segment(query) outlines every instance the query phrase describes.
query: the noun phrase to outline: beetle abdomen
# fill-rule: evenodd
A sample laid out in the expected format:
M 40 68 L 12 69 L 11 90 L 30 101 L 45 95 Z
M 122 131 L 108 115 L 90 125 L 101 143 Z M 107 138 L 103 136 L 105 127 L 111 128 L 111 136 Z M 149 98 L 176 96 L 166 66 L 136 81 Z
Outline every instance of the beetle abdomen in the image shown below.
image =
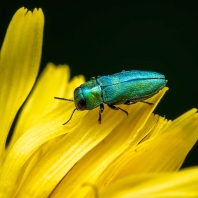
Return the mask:
M 99 77 L 97 80 L 98 83 L 101 87 L 102 92 L 103 102 L 109 104 L 121 104 L 126 102 L 127 101 L 139 101 L 144 100 L 154 95 L 166 85 L 166 81 L 164 75 L 155 72 L 139 71 L 133 70 L 135 71 L 126 71 L 112 75 Z

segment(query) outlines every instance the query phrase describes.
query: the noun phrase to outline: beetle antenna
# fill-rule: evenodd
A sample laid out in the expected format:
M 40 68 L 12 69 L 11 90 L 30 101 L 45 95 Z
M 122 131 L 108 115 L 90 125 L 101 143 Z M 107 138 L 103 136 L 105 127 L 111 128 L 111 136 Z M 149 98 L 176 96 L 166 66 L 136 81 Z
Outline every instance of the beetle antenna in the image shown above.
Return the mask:
M 74 102 L 74 100 L 63 98 L 58 97 L 54 97 L 55 99 L 64 100 L 72 102 Z
M 71 120 L 74 113 L 77 109 L 78 108 L 75 108 L 72 113 L 68 121 L 63 124 L 64 126 L 66 124 Z

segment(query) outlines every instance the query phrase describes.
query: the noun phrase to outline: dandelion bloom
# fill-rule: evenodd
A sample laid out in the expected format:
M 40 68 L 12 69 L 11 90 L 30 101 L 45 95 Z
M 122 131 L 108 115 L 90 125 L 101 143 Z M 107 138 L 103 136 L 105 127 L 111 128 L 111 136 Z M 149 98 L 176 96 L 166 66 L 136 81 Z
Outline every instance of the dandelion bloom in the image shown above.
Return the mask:
M 0 171 L 0 197 L 22 197 L 41 198 L 50 197 L 134 197 L 198 197 L 198 166 L 182 170 L 180 168 L 186 156 L 198 139 L 198 120 L 197 109 L 192 109 L 173 121 L 167 120 L 163 117 L 151 113 L 169 88 L 165 88 L 147 101 L 154 103 L 153 106 L 140 103 L 128 106 L 123 106 L 129 113 L 128 117 L 122 112 L 116 111 L 106 108 L 102 116 L 102 124 L 98 124 L 98 108 L 91 111 L 76 112 L 69 124 L 61 125 L 69 118 L 74 107 L 74 103 L 54 100 L 54 96 L 69 98 L 73 97 L 73 90 L 85 81 L 83 76 L 76 76 L 69 83 L 70 71 L 67 65 L 56 65 L 49 63 L 36 82 L 41 56 L 42 40 L 44 21 L 44 17 L 40 8 L 31 12 L 21 7 L 14 15 L 9 26 L 1 50 L 0 71 L 0 132 L 0 158 L 1 162 Z M 11 139 L 6 146 L 6 141 L 14 119 L 22 104 L 24 104 L 20 112 Z

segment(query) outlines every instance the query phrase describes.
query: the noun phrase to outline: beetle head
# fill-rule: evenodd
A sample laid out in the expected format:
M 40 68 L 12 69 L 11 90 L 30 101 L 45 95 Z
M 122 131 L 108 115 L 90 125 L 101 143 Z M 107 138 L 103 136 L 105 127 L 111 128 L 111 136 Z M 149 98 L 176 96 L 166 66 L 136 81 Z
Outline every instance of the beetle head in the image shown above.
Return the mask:
M 78 110 L 82 111 L 86 109 L 86 100 L 84 96 L 83 97 L 82 89 L 81 87 L 77 87 L 74 91 L 74 101 L 75 105 Z

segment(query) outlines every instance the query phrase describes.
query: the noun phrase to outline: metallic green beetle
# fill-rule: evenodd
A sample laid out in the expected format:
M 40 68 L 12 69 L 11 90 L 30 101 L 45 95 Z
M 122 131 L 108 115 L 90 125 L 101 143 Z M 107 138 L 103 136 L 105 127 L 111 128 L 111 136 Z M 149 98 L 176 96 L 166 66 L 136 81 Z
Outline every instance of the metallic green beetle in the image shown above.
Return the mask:
M 66 98 L 53 97 L 56 99 L 65 100 L 69 101 L 74 102 L 76 107 L 73 111 L 68 121 L 63 124 L 64 125 L 68 123 L 71 119 L 75 111 L 78 110 L 82 111 L 85 110 L 91 110 L 99 106 L 100 107 L 99 114 L 99 123 L 101 123 L 101 114 L 104 110 L 104 103 L 108 105 L 111 109 L 116 110 L 120 110 L 124 112 L 128 115 L 128 112 L 114 105 L 124 104 L 127 105 L 133 104 L 137 102 L 142 102 L 151 105 L 153 104 L 143 100 L 145 100 L 151 97 L 157 93 L 166 86 L 167 81 L 164 75 L 156 72 L 146 71 L 133 70 L 131 71 L 124 71 L 111 75 L 105 76 L 93 77 L 88 81 L 76 88 L 74 92 L 74 100 L 64 99 Z

